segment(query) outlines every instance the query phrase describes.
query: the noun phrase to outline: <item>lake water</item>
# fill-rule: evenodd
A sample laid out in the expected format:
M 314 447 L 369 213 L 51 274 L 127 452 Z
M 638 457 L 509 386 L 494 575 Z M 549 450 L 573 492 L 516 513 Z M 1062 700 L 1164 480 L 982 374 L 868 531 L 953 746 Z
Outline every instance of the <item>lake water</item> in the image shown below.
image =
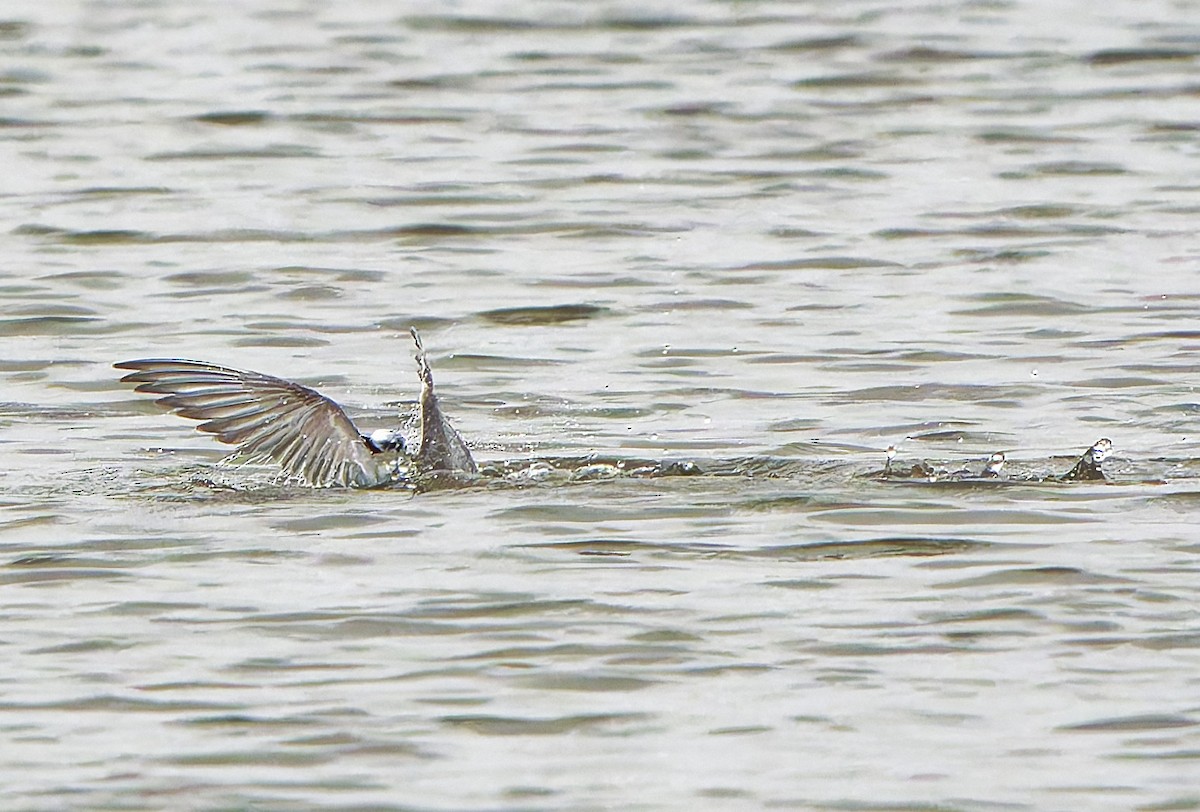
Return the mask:
M 5 242 L 0 287 L 0 772 L 5 809 L 500 809 L 1172 810 L 1200 808 L 1200 397 L 1195 390 L 1200 333 L 1200 2 L 981 2 L 381 3 L 8 0 L 0 11 L 0 214 Z M 482 463 L 528 472 L 531 459 L 572 459 L 558 471 L 424 493 L 319 491 L 270 484 L 264 473 L 216 465 L 226 450 L 117 382 L 119 359 L 179 355 L 285 376 L 320 388 L 374 428 L 417 397 L 408 326 L 422 329 L 446 409 Z M 970 468 L 1002 449 L 1013 477 L 1061 472 L 1098 437 L 1114 440 L 1108 483 L 927 484 L 872 481 L 890 443 L 904 460 Z M 696 463 L 701 476 L 607 476 L 594 460 Z

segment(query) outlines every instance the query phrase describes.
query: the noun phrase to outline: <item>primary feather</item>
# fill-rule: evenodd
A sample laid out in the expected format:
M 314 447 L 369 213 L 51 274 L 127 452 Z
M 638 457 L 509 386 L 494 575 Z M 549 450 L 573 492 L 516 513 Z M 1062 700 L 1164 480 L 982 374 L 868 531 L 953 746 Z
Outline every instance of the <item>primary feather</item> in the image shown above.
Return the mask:
M 220 442 L 238 446 L 238 455 L 251 460 L 277 462 L 287 475 L 315 487 L 373 487 L 391 482 L 398 475 L 394 455 L 375 453 L 343 410 L 335 402 L 308 387 L 273 376 L 184 359 L 141 359 L 117 363 L 116 368 L 134 370 L 120 380 L 136 384 L 136 391 L 162 395 L 156 403 L 183 417 L 204 421 L 196 428 L 214 435 Z
M 432 371 L 427 359 L 420 337 L 415 328 L 409 328 L 416 346 L 416 359 L 422 387 L 420 402 L 420 436 L 417 459 L 421 467 L 426 469 L 464 472 L 473 474 L 477 472 L 476 465 L 465 442 L 443 414 L 434 388 Z

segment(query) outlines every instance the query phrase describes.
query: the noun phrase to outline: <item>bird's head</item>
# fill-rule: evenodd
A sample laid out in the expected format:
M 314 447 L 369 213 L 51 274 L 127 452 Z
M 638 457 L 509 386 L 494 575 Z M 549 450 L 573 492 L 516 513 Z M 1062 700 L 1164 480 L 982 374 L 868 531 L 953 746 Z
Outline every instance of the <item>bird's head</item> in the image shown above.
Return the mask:
M 378 429 L 371 433 L 367 438 L 368 445 L 376 452 L 406 452 L 406 445 L 403 434 L 399 430 L 389 429 Z

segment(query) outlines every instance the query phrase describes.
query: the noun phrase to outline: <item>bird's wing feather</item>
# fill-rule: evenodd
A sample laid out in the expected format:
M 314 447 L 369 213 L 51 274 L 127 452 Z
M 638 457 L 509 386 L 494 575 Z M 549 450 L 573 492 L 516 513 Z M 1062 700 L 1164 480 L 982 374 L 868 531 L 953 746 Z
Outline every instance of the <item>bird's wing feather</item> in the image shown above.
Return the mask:
M 136 385 L 136 391 L 164 395 L 155 402 L 181 416 L 202 421 L 197 429 L 215 435 L 220 442 L 238 446 L 238 453 L 252 460 L 277 462 L 288 475 L 315 487 L 340 486 L 370 486 L 384 484 L 392 477 L 363 441 L 359 431 L 338 404 L 310 388 L 276 377 L 194 361 L 175 359 L 138 359 L 115 364 L 116 368 L 134 370 L 120 380 Z
M 419 334 L 414 327 L 410 331 L 415 344 L 418 375 L 422 385 L 420 400 L 420 439 L 416 462 L 424 469 L 462 472 L 472 474 L 477 473 L 477 466 L 465 442 L 442 412 L 434 389 L 433 376 Z

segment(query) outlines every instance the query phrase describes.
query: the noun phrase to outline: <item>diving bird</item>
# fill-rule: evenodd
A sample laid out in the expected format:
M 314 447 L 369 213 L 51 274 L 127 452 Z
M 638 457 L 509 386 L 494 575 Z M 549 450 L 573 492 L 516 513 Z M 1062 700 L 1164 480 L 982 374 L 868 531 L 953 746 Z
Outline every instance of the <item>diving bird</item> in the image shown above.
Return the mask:
M 1102 481 L 1106 479 L 1101 467 L 1102 462 L 1110 456 L 1113 450 L 1113 443 L 1107 438 L 1101 438 L 1083 453 L 1070 471 L 1058 477 L 1059 481 Z
M 381 429 L 368 434 L 361 433 L 339 405 L 314 389 L 277 377 L 184 359 L 140 359 L 116 363 L 115 368 L 133 370 L 120 381 L 137 385 L 135 391 L 161 395 L 155 402 L 179 416 L 203 421 L 196 429 L 215 435 L 220 442 L 238 446 L 232 457 L 279 464 L 286 476 L 313 487 L 373 488 L 405 480 L 413 468 L 417 472 L 444 471 L 473 474 L 478 470 L 467 445 L 442 412 L 434 389 L 433 376 L 418 332 L 413 328 L 418 373 L 421 383 L 418 420 L 419 432 L 414 448 L 410 448 L 401 429 Z

